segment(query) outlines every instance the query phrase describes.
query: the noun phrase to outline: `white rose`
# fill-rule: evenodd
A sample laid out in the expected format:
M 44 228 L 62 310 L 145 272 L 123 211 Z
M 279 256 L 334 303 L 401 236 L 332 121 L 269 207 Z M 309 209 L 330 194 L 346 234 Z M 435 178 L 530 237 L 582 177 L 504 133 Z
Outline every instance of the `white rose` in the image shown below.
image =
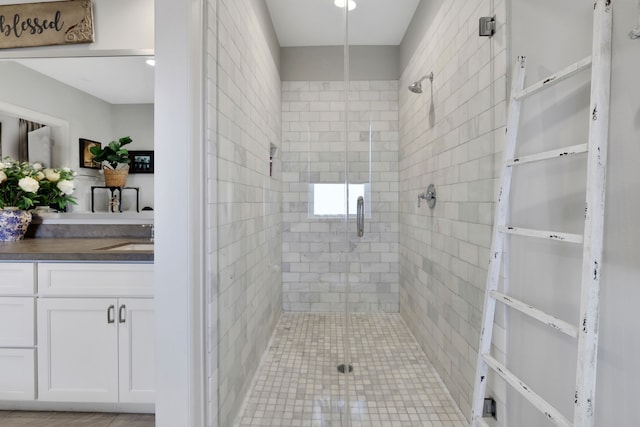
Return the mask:
M 71 195 L 73 192 L 75 188 L 74 187 L 74 183 L 73 181 L 65 180 L 60 180 L 56 185 L 56 186 L 63 194 L 67 195 Z
M 54 170 L 52 169 L 45 169 L 44 172 L 46 179 L 52 182 L 57 182 L 60 178 L 60 174 Z
M 34 170 L 38 170 L 38 171 L 42 169 L 43 167 L 44 166 L 40 163 L 34 163 L 32 166 Z
M 37 181 L 41 181 L 44 177 L 45 179 L 45 176 L 42 171 L 38 171 L 36 175 L 35 174 L 35 178 Z
M 23 191 L 30 192 L 34 193 L 38 191 L 39 187 L 39 183 L 34 179 L 30 177 L 26 177 L 19 180 L 18 185 Z
M 0 183 L 4 182 L 5 180 L 6 182 L 7 177 L 6 173 L 2 170 L 0 170 Z
M 71 169 L 68 167 L 62 167 L 61 169 L 65 172 L 71 172 Z

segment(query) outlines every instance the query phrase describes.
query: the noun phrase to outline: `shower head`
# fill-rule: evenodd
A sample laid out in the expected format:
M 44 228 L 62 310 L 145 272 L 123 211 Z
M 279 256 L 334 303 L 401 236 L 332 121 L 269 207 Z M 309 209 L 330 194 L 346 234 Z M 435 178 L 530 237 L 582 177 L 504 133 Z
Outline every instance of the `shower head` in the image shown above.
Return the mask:
M 411 92 L 419 94 L 422 93 L 422 86 L 420 82 L 415 82 L 408 86 L 408 88 Z
M 422 86 L 421 82 L 426 79 L 429 79 L 432 83 L 433 79 L 433 72 L 429 73 L 429 74 L 422 77 L 417 81 L 408 86 L 409 91 L 419 94 L 422 93 Z

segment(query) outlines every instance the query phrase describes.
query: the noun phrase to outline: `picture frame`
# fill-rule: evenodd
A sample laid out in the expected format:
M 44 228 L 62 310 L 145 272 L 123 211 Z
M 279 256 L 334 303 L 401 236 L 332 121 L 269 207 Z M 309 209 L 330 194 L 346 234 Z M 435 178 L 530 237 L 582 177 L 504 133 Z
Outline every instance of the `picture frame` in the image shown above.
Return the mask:
M 154 150 L 129 150 L 130 165 L 129 173 L 154 173 Z
M 96 146 L 102 148 L 102 143 L 83 138 L 79 138 L 79 165 L 81 168 L 96 169 L 101 169 L 101 164 L 93 161 L 93 156 L 90 151 L 90 147 Z

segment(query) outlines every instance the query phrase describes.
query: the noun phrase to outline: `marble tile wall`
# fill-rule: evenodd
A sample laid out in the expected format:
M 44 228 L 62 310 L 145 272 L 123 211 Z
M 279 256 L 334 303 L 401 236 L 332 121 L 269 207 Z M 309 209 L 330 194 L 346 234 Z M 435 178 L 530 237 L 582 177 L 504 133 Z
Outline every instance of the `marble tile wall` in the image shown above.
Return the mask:
M 345 151 L 345 84 L 341 81 L 284 81 L 282 85 L 282 150 L 281 156 L 283 193 L 283 306 L 285 311 L 322 312 L 344 310 L 346 277 L 351 289 L 349 303 L 353 312 L 399 312 L 398 210 L 398 81 L 351 81 L 349 93 L 348 155 Z M 352 215 L 347 224 L 342 216 L 318 216 L 313 205 L 313 184 L 344 183 L 347 159 L 349 164 L 349 182 L 357 184 L 370 183 L 370 192 L 365 194 L 367 215 L 363 238 L 355 236 L 355 221 Z
M 208 67 L 209 89 L 209 186 L 213 202 L 209 216 L 209 262 L 210 268 L 209 313 L 211 330 L 208 335 L 210 355 L 210 425 L 229 426 L 238 411 L 282 310 L 281 273 L 281 183 L 279 170 L 274 168 L 274 176 L 270 176 L 270 148 L 272 144 L 278 145 L 281 138 L 281 86 L 278 71 L 261 29 L 251 0 L 220 0 L 209 2 Z
M 218 407 L 219 403 L 218 392 L 218 305 L 218 261 L 217 230 L 218 196 L 216 180 L 217 176 L 217 133 L 218 129 L 217 120 L 217 6 L 217 0 L 206 1 L 207 13 L 206 44 L 206 58 L 207 70 L 206 77 L 209 88 L 206 98 L 207 121 L 205 125 L 207 130 L 207 186 L 211 192 L 208 203 L 209 207 L 206 216 L 206 226 L 205 231 L 208 244 L 206 250 L 206 310 L 206 341 L 205 345 L 206 355 L 206 371 L 207 375 L 206 388 L 206 414 L 205 419 L 207 427 L 215 427 L 219 425 Z
M 400 136 L 399 160 L 400 192 L 400 313 L 425 351 L 465 416 L 469 417 L 491 236 L 497 179 L 501 160 L 506 108 L 506 69 L 507 59 L 505 22 L 506 10 L 505 1 L 475 1 L 456 0 L 444 2 L 401 77 L 399 124 Z M 478 37 L 478 17 L 498 15 L 498 32 L 493 38 Z M 424 191 L 431 182 L 437 187 L 437 203 L 433 211 L 424 204 L 417 208 L 417 194 Z M 433 83 L 423 81 L 424 93 L 417 95 L 403 89 L 421 76 L 433 71 Z M 499 420 L 504 420 L 504 386 L 497 384 L 491 392 L 498 400 Z M 494 342 L 499 359 L 504 351 L 504 332 L 499 318 Z

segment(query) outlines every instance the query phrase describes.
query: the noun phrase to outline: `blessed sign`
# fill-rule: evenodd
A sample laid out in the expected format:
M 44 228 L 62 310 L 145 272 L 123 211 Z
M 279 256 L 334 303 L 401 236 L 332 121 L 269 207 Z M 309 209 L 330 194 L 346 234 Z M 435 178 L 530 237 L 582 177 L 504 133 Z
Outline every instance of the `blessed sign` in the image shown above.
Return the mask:
M 94 41 L 93 30 L 93 18 L 91 0 L 69 0 L 63 1 L 6 5 L 0 7 L 0 48 L 10 48 L 83 43 L 90 43 Z

